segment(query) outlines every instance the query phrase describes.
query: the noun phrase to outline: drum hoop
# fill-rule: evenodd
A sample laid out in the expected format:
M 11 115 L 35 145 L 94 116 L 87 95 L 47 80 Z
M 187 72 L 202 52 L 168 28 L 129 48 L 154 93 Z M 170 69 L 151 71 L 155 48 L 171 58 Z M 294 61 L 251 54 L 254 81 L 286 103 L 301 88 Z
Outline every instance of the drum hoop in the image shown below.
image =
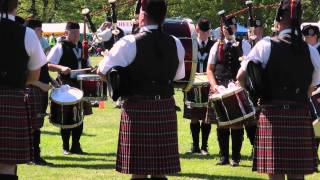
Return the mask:
M 81 121 L 78 122 L 78 123 L 71 125 L 63 125 L 57 124 L 52 122 L 51 119 L 49 121 L 51 124 L 57 127 L 64 129 L 69 129 L 74 128 L 79 126 L 83 123 L 83 119 L 82 117 Z
M 91 79 L 96 80 L 101 80 L 101 77 L 99 75 L 89 74 L 82 75 L 84 74 L 80 75 L 78 75 L 77 78 L 77 80 L 87 80 L 85 79 L 93 80 Z
M 197 58 L 198 52 L 198 47 L 197 36 L 195 32 L 195 27 L 190 25 L 189 26 L 191 30 L 192 49 L 192 63 L 190 75 L 190 78 L 186 86 L 183 90 L 184 92 L 188 92 L 192 87 L 195 77 L 196 70 L 198 61 L 198 56 Z
M 219 126 L 226 126 L 234 124 L 238 122 L 239 122 L 243 121 L 255 115 L 255 112 L 252 112 L 248 114 L 238 118 L 231 120 L 230 120 L 226 122 L 220 122 L 218 121 Z
M 81 102 L 83 98 L 82 98 L 79 100 L 71 102 L 60 102 L 55 100 L 50 97 L 50 101 L 51 101 L 57 104 L 62 105 L 73 105 L 77 104 Z
M 208 106 L 208 102 L 202 103 L 195 103 L 190 101 L 186 101 L 185 104 L 189 109 L 196 108 L 200 108 L 207 107 Z

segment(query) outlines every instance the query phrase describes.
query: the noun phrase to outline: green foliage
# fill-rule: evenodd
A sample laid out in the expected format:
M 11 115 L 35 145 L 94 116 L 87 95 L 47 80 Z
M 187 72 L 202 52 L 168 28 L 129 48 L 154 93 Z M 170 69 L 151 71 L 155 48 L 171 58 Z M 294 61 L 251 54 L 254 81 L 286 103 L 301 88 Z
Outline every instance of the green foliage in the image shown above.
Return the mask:
M 110 9 L 107 0 L 102 1 L 100 0 L 26 0 L 21 0 L 21 5 L 17 13 L 23 17 L 35 16 L 35 18 L 40 19 L 45 22 L 62 22 L 64 21 L 73 20 L 81 22 L 83 18 L 81 15 L 81 9 L 87 7 L 92 11 L 93 21 L 97 26 L 102 23 L 107 13 L 110 15 Z M 229 14 L 232 12 L 236 12 L 241 9 L 245 8 L 245 0 L 168 0 L 169 8 L 168 17 L 186 17 L 194 20 L 195 21 L 201 17 L 208 17 L 212 22 L 214 27 L 219 27 L 219 19 L 217 12 L 223 9 Z M 320 0 L 302 0 L 304 12 L 303 20 L 307 21 L 320 21 Z M 129 20 L 134 18 L 135 0 L 118 0 L 117 3 L 118 19 L 122 19 Z M 255 15 L 265 21 L 267 30 L 271 29 L 275 14 L 275 10 L 262 8 L 255 10 Z M 265 5 L 279 2 L 279 0 L 253 0 L 254 4 L 263 4 Z M 243 25 L 247 22 L 247 14 L 241 14 L 237 17 Z M 33 2 L 35 8 L 32 9 Z

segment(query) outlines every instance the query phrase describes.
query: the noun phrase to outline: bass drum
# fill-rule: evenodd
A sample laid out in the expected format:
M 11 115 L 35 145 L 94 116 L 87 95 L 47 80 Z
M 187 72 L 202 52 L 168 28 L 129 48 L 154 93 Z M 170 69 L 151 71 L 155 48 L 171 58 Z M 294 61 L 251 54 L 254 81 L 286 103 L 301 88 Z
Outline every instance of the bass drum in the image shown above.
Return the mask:
M 184 60 L 185 66 L 185 78 L 174 82 L 175 86 L 175 87 L 180 88 L 185 92 L 189 91 L 192 87 L 195 76 L 197 65 L 197 60 L 198 62 L 197 55 L 198 51 L 197 34 L 195 30 L 195 26 L 190 19 L 166 19 L 164 23 L 163 28 L 166 33 L 174 36 L 178 38 L 181 42 L 185 50 L 185 56 Z

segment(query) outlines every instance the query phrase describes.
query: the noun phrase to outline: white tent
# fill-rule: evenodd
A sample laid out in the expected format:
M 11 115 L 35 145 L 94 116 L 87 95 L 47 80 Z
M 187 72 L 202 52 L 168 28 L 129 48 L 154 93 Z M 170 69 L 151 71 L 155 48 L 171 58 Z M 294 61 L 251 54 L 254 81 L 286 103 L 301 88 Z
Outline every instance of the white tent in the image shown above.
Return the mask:
M 42 25 L 42 29 L 44 34 L 49 34 L 53 33 L 58 34 L 63 34 L 65 30 L 66 24 L 67 23 L 43 23 Z M 79 23 L 80 27 L 80 33 L 83 33 L 84 25 L 84 23 Z M 90 32 L 89 27 L 88 29 L 88 25 L 87 24 L 86 28 L 87 33 Z

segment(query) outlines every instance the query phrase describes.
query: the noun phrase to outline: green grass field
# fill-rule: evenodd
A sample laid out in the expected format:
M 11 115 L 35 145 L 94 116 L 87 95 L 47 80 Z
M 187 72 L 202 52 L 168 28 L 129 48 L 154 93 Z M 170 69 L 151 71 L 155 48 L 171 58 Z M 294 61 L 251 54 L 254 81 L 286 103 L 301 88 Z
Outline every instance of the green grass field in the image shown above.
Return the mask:
M 94 114 L 86 117 L 84 125 L 84 133 L 81 140 L 83 150 L 89 154 L 84 156 L 78 155 L 70 155 L 66 156 L 62 154 L 62 141 L 59 132 L 59 128 L 53 126 L 46 120 L 42 132 L 41 142 L 42 156 L 48 161 L 54 163 L 53 167 L 25 165 L 20 165 L 18 168 L 19 179 L 37 179 L 41 180 L 62 179 L 74 179 L 78 180 L 97 179 L 130 179 L 130 176 L 121 174 L 115 171 L 115 165 L 118 136 L 120 113 L 119 109 L 114 108 L 115 104 L 110 100 L 107 100 L 104 109 L 93 108 Z M 266 175 L 259 174 L 251 171 L 251 166 L 252 162 L 248 159 L 251 152 L 251 145 L 246 137 L 241 152 L 243 157 L 239 167 L 223 166 L 216 166 L 215 164 L 218 160 L 218 145 L 216 137 L 216 127 L 214 124 L 209 140 L 209 145 L 210 157 L 185 155 L 191 146 L 191 135 L 189 129 L 189 121 L 182 117 L 182 112 L 178 112 L 178 122 L 179 146 L 181 165 L 182 171 L 178 174 L 169 176 L 169 179 L 183 180 L 188 179 L 247 179 L 251 180 L 260 179 L 267 179 Z M 176 91 L 176 102 L 178 106 L 183 107 L 182 91 Z M 306 177 L 313 180 L 320 179 L 320 174 L 314 174 Z M 100 58 L 92 58 L 93 64 L 96 64 Z

